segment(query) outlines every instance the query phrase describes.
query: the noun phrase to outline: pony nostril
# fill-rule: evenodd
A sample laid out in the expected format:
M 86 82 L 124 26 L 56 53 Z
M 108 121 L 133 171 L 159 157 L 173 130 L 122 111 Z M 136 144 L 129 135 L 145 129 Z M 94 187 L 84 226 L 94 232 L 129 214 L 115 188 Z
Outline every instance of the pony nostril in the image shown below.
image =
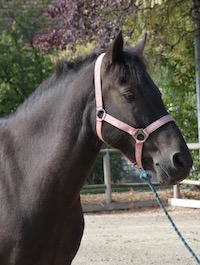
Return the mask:
M 176 168 L 185 168 L 187 165 L 186 161 L 184 159 L 181 155 L 180 153 L 176 153 L 174 154 L 172 160 L 173 158 L 173 163 Z

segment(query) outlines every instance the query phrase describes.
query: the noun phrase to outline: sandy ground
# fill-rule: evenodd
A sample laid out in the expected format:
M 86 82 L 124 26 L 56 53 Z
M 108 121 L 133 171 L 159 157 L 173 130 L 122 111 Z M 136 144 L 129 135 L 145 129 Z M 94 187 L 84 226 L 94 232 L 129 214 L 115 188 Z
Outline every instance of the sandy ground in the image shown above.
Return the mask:
M 189 265 L 193 265 L 198 264 L 185 247 L 174 231 L 164 214 L 159 208 L 153 208 L 151 209 L 134 209 L 130 211 L 92 214 L 85 214 L 85 230 L 80 249 L 72 264 L 73 265 L 127 265 L 131 264 L 138 265 Z M 177 208 L 167 207 L 171 216 L 175 222 L 178 228 L 200 260 L 200 209 Z

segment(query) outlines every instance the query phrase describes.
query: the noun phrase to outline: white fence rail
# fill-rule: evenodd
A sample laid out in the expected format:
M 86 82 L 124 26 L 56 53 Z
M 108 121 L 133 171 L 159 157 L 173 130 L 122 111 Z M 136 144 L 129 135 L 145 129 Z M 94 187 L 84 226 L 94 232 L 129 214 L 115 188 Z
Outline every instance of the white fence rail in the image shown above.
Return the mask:
M 103 162 L 104 180 L 104 184 L 89 185 L 85 185 L 82 190 L 93 189 L 105 189 L 106 202 L 107 204 L 111 203 L 112 199 L 112 188 L 120 188 L 125 187 L 129 188 L 140 187 L 147 187 L 147 183 L 128 183 L 112 184 L 111 181 L 111 173 L 110 158 L 110 154 L 114 154 L 119 153 L 121 152 L 115 149 L 103 149 L 99 152 L 104 155 L 103 156 Z M 174 197 L 173 199 L 169 199 L 169 204 L 171 205 L 178 206 L 193 207 L 190 205 L 194 205 L 195 208 L 200 208 L 200 201 L 196 200 L 194 204 L 194 200 L 190 200 L 191 202 L 187 202 L 188 200 L 186 200 L 180 199 L 180 184 L 174 186 Z M 200 143 L 191 143 L 187 144 L 189 149 L 192 150 L 200 150 Z M 180 183 L 184 184 L 193 185 L 200 185 L 200 181 L 190 180 L 184 180 Z M 153 182 L 154 185 L 158 186 L 161 185 L 157 182 Z

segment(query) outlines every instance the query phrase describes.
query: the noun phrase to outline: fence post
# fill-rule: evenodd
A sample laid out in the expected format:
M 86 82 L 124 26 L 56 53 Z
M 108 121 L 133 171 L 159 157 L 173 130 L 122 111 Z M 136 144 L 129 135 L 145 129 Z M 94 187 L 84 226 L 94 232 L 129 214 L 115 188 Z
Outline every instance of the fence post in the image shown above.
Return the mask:
M 181 185 L 177 184 L 173 186 L 174 198 L 180 198 L 180 186 Z
M 104 182 L 106 186 L 105 194 L 106 198 L 106 202 L 107 204 L 111 203 L 112 199 L 111 188 L 111 176 L 110 161 L 110 157 L 108 149 L 106 149 L 106 152 L 103 158 L 104 177 Z

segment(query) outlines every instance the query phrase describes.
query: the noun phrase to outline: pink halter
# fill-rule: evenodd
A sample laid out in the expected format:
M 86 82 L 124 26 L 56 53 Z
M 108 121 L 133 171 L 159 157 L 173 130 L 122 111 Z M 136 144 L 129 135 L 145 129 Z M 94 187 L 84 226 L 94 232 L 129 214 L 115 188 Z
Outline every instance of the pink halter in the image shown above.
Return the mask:
M 135 128 L 115 118 L 107 113 L 103 107 L 103 102 L 101 84 L 101 79 L 100 75 L 101 65 L 105 53 L 102 53 L 97 59 L 95 65 L 94 73 L 95 85 L 96 107 L 96 129 L 98 137 L 104 142 L 105 142 L 102 136 L 102 125 L 103 121 L 104 121 L 129 134 L 133 137 L 136 142 L 135 147 L 135 154 L 136 162 L 143 170 L 142 161 L 142 151 L 144 142 L 146 141 L 150 134 L 165 124 L 174 120 L 171 115 L 166 115 L 152 123 L 145 128 Z

